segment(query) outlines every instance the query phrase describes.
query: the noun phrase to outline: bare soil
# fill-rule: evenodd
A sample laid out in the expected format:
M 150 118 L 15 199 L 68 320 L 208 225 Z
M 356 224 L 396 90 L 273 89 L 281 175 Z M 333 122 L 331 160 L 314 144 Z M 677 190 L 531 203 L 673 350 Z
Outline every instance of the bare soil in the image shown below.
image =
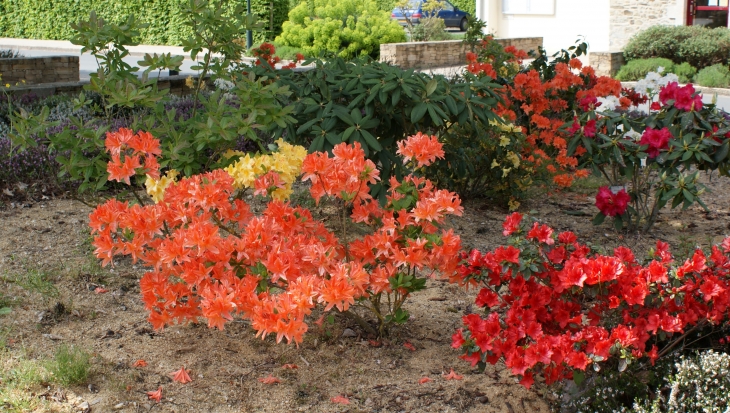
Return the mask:
M 138 281 L 145 270 L 124 260 L 114 268 L 100 268 L 92 255 L 87 221 L 91 209 L 78 201 L 60 198 L 38 199 L 0 194 L 0 272 L 3 294 L 15 298 L 12 314 L 0 317 L 7 353 L 14 357 L 48 360 L 61 343 L 78 346 L 93 354 L 93 371 L 87 385 L 60 389 L 52 383 L 33 389 L 31 396 L 44 400 L 37 411 L 204 412 L 548 412 L 557 397 L 554 391 L 538 384 L 528 392 L 501 365 L 489 366 L 483 374 L 456 357 L 460 354 L 450 347 L 450 337 L 463 315 L 473 310 L 474 293 L 443 282 L 429 281 L 427 290 L 415 294 L 405 305 L 413 317 L 376 348 L 357 325 L 339 316 L 334 323 L 312 328 L 299 348 L 256 338 L 247 321 L 229 323 L 225 331 L 211 330 L 203 324 L 171 327 L 153 332 L 140 298 Z M 609 224 L 593 227 L 595 183 L 556 194 L 537 193 L 519 209 L 560 230 L 573 230 L 582 240 L 611 249 L 624 244 L 642 255 L 659 239 L 669 242 L 677 256 L 688 255 L 695 247 L 717 242 L 730 232 L 730 193 L 727 179 L 715 177 L 704 181 L 712 191 L 704 197 L 709 213 L 694 205 L 688 211 L 664 210 L 651 233 L 644 235 L 616 233 Z M 465 246 L 488 250 L 502 243 L 501 224 L 507 212 L 483 200 L 467 200 L 465 216 L 449 222 L 462 237 Z M 58 290 L 58 296 L 29 292 L 10 280 L 30 270 L 46 272 Z M 183 366 L 191 370 L 192 382 L 184 385 L 172 382 L 169 374 Z M 148 400 L 146 393 L 163 386 L 162 403 Z M 463 376 L 463 380 L 446 380 L 443 375 L 452 369 Z M 272 374 L 282 383 L 268 385 L 257 380 Z M 341 395 L 349 399 L 350 405 L 332 403 L 331 398 Z M 137 359 L 145 359 L 149 366 L 137 368 L 131 366 Z M 286 363 L 298 365 L 297 369 L 282 369 Z M 418 384 L 422 377 L 429 377 L 432 381 Z M 109 292 L 96 294 L 97 286 Z M 405 344 L 410 342 L 416 350 L 409 350 Z

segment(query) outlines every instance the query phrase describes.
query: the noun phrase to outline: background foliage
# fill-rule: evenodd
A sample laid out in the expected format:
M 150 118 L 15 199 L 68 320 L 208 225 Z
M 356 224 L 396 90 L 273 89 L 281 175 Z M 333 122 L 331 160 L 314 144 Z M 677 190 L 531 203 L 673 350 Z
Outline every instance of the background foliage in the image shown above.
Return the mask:
M 91 11 L 96 11 L 97 15 L 105 20 L 116 22 L 120 16 L 133 15 L 150 26 L 141 32 L 140 44 L 156 44 L 179 45 L 193 33 L 186 25 L 181 14 L 182 7 L 188 0 L 77 0 L 73 1 L 53 0 L 36 1 L 18 0 L 0 0 L 0 36 L 5 37 L 39 39 L 68 40 L 74 35 L 74 31 L 69 24 L 77 22 L 80 17 L 88 16 Z M 264 24 L 265 32 L 253 33 L 257 42 L 272 38 L 280 33 L 282 24 L 287 18 L 289 7 L 289 0 L 251 0 L 252 11 Z M 239 2 L 223 0 L 231 11 Z M 272 3 L 274 8 L 273 19 L 273 30 L 270 29 Z

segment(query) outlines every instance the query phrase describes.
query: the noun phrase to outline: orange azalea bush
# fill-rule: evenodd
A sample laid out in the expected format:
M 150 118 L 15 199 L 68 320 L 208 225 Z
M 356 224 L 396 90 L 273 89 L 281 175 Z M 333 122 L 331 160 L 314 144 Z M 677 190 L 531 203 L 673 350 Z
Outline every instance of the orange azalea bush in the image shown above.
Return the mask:
M 586 177 L 589 172 L 578 168 L 578 157 L 586 151 L 581 147 L 572 154 L 568 154 L 568 144 L 574 132 L 569 131 L 575 116 L 592 108 L 598 99 L 614 95 L 626 109 L 632 104 L 628 98 L 621 96 L 621 82 L 606 76 L 597 76 L 591 67 L 583 66 L 576 53 L 570 54 L 566 51 L 548 64 L 546 57 L 538 57 L 527 70 L 518 73 L 514 68 L 519 68 L 527 53 L 512 46 L 502 48 L 488 36 L 479 45 L 475 53 L 467 53 L 468 71 L 476 76 L 502 77 L 506 86 L 498 91 L 503 99 L 495 112 L 506 120 L 520 127 L 527 138 L 527 144 L 522 156 L 526 168 L 532 167 L 547 174 L 555 185 L 565 187 L 570 186 L 576 177 Z
M 209 326 L 221 329 L 236 316 L 250 319 L 253 327 L 262 338 L 275 333 L 277 341 L 300 342 L 307 329 L 307 318 L 319 303 L 325 312 L 334 309 L 347 313 L 353 306 L 364 307 L 376 315 L 380 329 L 376 333 L 385 334 L 389 325 L 408 320 L 402 304 L 410 294 L 424 287 L 425 276 L 439 272 L 443 277 L 454 278 L 459 264 L 460 239 L 450 231 L 439 229 L 446 216 L 463 212 L 458 195 L 435 188 L 428 180 L 409 174 L 401 182 L 392 177 L 385 207 L 370 197 L 368 185 L 379 181 L 379 173 L 372 161 L 366 160 L 360 144 L 335 146 L 331 154 L 318 152 L 306 156 L 302 163 L 303 181 L 309 181 L 311 194 L 318 202 L 324 197 L 336 198 L 351 221 L 371 226 L 368 235 L 351 239 L 344 230 L 338 237 L 306 209 L 272 198 L 261 215 L 253 215 L 243 197 L 245 188 L 236 188 L 234 178 L 224 170 L 216 170 L 170 183 L 159 196 L 159 203 L 144 205 L 111 200 L 97 207 L 89 216 L 96 256 L 108 265 L 117 256 L 130 256 L 134 262 L 141 261 L 149 270 L 140 281 L 142 297 L 149 314 L 149 320 L 157 330 L 169 324 L 207 320 Z M 140 158 L 155 157 L 157 141 L 148 134 L 122 130 L 107 135 L 107 149 L 115 155 L 108 168 L 112 179 L 128 182 L 129 178 L 138 173 L 160 177 L 156 165 L 152 160 L 141 165 Z M 408 161 L 425 164 L 444 155 L 435 138 L 419 134 L 401 143 L 398 150 Z M 269 169 L 254 185 L 258 194 L 270 195 L 280 189 L 277 169 Z

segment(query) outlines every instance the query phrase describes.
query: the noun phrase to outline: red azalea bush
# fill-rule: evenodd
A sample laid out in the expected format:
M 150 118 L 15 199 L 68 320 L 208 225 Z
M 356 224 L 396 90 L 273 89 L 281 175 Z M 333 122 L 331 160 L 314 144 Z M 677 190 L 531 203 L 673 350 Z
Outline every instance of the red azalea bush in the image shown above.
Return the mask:
M 459 263 L 460 239 L 452 231 L 439 229 L 446 216 L 463 212 L 458 195 L 434 188 L 428 180 L 410 174 L 399 181 L 392 177 L 387 203 L 383 207 L 370 196 L 368 185 L 379 181 L 379 172 L 357 142 L 353 145 L 337 144 L 331 154 L 318 152 L 307 155 L 303 162 L 304 180 L 311 181 L 311 194 L 318 202 L 324 195 L 338 199 L 342 206 L 342 221 L 360 222 L 371 226 L 371 232 L 359 238 L 348 236 L 344 228 L 339 238 L 306 209 L 275 200 L 270 201 L 260 216 L 253 215 L 229 172 L 220 169 L 182 179 L 166 186 L 158 204 L 143 205 L 111 200 L 97 207 L 89 216 L 95 254 L 106 265 L 116 257 L 126 255 L 142 262 L 149 270 L 140 281 L 142 297 L 152 325 L 158 329 L 175 322 L 182 323 L 206 319 L 210 327 L 222 328 L 237 315 L 249 319 L 260 335 L 275 334 L 277 342 L 285 339 L 299 343 L 307 329 L 306 318 L 319 303 L 328 311 L 333 308 L 345 312 L 354 305 L 374 312 L 380 328 L 376 333 L 385 334 L 389 324 L 406 322 L 409 314 L 401 307 L 411 293 L 424 288 L 426 276 L 437 273 L 453 278 Z M 160 144 L 148 134 L 121 131 L 107 135 L 107 148 L 114 156 L 108 167 L 112 179 L 126 182 L 137 173 L 159 176 L 157 165 L 151 162 L 142 170 L 139 157 L 155 158 Z M 435 139 L 420 134 L 399 143 L 399 152 L 410 162 L 425 164 L 444 154 Z M 269 195 L 280 189 L 276 171 L 272 169 L 256 179 L 256 192 Z M 248 156 L 241 161 L 248 165 Z
M 653 363 L 669 351 L 690 332 L 705 326 L 728 323 L 730 304 L 730 238 L 713 247 L 709 256 L 699 249 L 683 264 L 674 263 L 667 244 L 658 241 L 650 262 L 641 264 L 627 247 L 617 247 L 613 255 L 601 255 L 580 242 L 572 232 L 555 233 L 548 225 L 522 223 L 522 214 L 514 213 L 503 222 L 504 236 L 510 236 L 509 244 L 486 253 L 475 250 L 463 255 L 463 263 L 459 271 L 459 283 L 481 288 L 475 303 L 485 311 L 483 315 L 473 313 L 463 317 L 464 327 L 454 334 L 452 346 L 463 351 L 462 358 L 474 365 L 503 361 L 513 374 L 520 377 L 521 383 L 529 388 L 537 376 L 542 376 L 546 384 L 573 377 L 574 372 L 583 371 L 591 364 L 605 362 L 611 358 L 620 358 L 627 362 L 646 357 Z

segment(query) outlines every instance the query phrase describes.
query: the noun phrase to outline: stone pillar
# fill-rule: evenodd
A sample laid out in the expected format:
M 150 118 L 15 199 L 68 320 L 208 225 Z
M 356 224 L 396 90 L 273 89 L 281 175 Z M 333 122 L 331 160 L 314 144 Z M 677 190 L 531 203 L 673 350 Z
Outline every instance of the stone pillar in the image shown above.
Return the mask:
M 594 68 L 596 76 L 615 76 L 619 69 L 625 62 L 623 52 L 619 51 L 612 52 L 589 52 L 589 65 Z

